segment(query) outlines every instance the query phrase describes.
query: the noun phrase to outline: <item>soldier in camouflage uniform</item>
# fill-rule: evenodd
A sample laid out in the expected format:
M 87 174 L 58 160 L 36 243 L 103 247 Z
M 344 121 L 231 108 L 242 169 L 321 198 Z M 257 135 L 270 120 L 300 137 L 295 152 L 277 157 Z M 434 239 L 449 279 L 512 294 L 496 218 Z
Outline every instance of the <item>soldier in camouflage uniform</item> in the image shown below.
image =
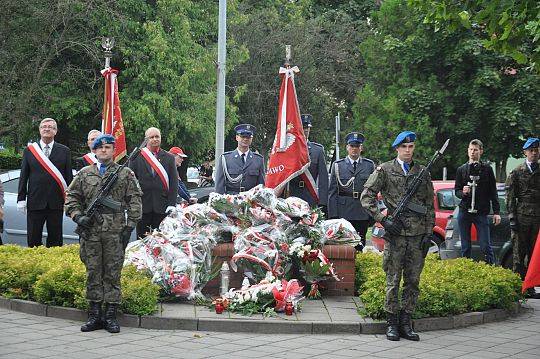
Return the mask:
M 539 158 L 539 146 L 540 140 L 537 138 L 529 138 L 523 147 L 526 160 L 510 173 L 506 182 L 506 200 L 512 234 L 513 248 L 513 270 L 520 275 L 523 281 L 527 271 L 527 264 L 530 260 L 533 252 L 540 225 L 540 181 Z M 536 297 L 534 288 L 530 288 L 526 294 L 531 297 Z
M 380 212 L 377 206 L 377 194 L 380 192 L 388 209 L 388 214 L 392 213 L 405 193 L 408 185 L 421 170 L 422 166 L 412 161 L 416 136 L 413 132 L 405 131 L 398 135 L 392 146 L 397 152 L 397 158 L 382 164 L 375 169 L 366 182 L 361 197 L 361 203 L 377 222 L 381 222 L 385 229 L 385 236 L 386 242 L 383 260 L 383 268 L 386 274 L 386 298 L 384 307 L 387 314 L 388 327 L 386 333 L 387 339 L 396 341 L 401 337 L 411 340 L 419 341 L 419 335 L 412 330 L 411 319 L 419 294 L 419 282 L 424 263 L 424 255 L 422 247 L 424 241 L 431 238 L 435 218 L 433 203 L 433 187 L 429 173 L 414 195 L 407 211 L 401 216 L 399 221 L 394 221 Z M 403 276 L 403 286 L 400 306 L 398 295 L 400 282 Z
M 96 151 L 98 163 L 82 168 L 68 188 L 66 195 L 65 209 L 66 215 L 73 219 L 83 231 L 80 240 L 80 257 L 86 268 L 87 276 L 87 283 L 86 296 L 89 302 L 89 319 L 80 329 L 84 332 L 91 331 L 103 328 L 112 333 L 120 332 L 120 328 L 116 319 L 116 311 L 121 299 L 120 279 L 124 258 L 124 251 L 132 232 L 142 215 L 142 192 L 133 171 L 126 167 L 120 171 L 118 179 L 109 194 L 112 199 L 121 203 L 121 209 L 117 211 L 105 207 L 99 211 L 104 222 L 100 223 L 84 215 L 84 211 L 96 197 L 98 192 L 109 176 L 115 172 L 119 165 L 113 162 L 114 148 L 114 137 L 110 135 L 102 135 L 94 141 L 93 147 Z M 105 314 L 102 320 L 102 302 L 105 302 Z

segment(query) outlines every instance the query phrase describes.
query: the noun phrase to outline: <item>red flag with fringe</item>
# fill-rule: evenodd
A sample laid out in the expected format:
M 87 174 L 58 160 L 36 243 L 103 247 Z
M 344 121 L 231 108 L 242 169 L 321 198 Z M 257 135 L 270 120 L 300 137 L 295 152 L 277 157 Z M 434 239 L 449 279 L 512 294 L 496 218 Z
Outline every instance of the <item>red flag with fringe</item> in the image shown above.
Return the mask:
M 118 70 L 110 68 L 107 68 L 101 71 L 102 74 L 105 79 L 105 94 L 102 121 L 102 132 L 105 134 L 111 134 L 116 138 L 114 160 L 117 161 L 126 155 L 126 141 L 119 99 L 117 78 Z
M 524 280 L 522 284 L 522 292 L 524 292 L 529 288 L 533 288 L 536 286 L 540 286 L 540 234 L 538 232 L 535 246 L 533 252 L 529 261 L 528 269 Z
M 280 90 L 277 126 L 276 134 L 271 154 L 270 154 L 265 183 L 266 187 L 273 188 L 275 193 L 279 195 L 291 179 L 297 176 L 301 176 L 305 183 L 307 188 L 312 196 L 318 200 L 317 188 L 314 180 L 309 171 L 310 162 L 307 144 L 303 131 L 294 80 L 295 73 L 299 71 L 297 66 L 290 68 L 280 68 L 279 73 L 282 78 L 282 82 Z

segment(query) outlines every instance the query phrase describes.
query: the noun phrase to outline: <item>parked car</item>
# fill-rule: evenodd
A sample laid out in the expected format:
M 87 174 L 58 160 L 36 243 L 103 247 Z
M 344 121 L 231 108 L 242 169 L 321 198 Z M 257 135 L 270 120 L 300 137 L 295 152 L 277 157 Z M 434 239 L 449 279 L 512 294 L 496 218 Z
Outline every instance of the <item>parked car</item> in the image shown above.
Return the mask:
M 4 231 L 2 234 L 2 239 L 5 244 L 9 243 L 16 244 L 23 246 L 27 246 L 27 229 L 26 214 L 17 211 L 17 199 L 20 170 L 13 170 L 8 172 L 0 174 L 0 179 L 3 184 L 5 194 L 4 217 Z M 63 222 L 63 238 L 64 244 L 68 244 L 79 243 L 78 235 L 74 233 L 76 225 L 71 219 L 64 215 Z M 195 188 L 189 191 L 193 197 L 197 197 L 199 203 L 206 202 L 210 193 L 214 191 L 214 186 L 208 187 Z M 44 243 L 47 236 L 46 227 L 44 225 L 43 239 Z M 131 238 L 132 241 L 136 239 L 135 230 Z
M 500 207 L 501 223 L 496 226 L 493 223 L 493 213 L 488 214 L 488 221 L 490 224 L 490 233 L 492 245 L 495 257 L 495 263 L 506 268 L 512 268 L 512 248 L 511 233 L 509 223 L 508 215 L 506 211 L 505 192 L 505 188 L 504 184 L 497 184 Z M 441 245 L 440 254 L 441 259 L 448 259 L 461 257 L 461 247 L 460 232 L 457 218 L 460 208 L 456 207 L 450 219 L 447 223 L 446 229 L 445 242 Z M 475 226 L 473 225 L 471 229 L 472 258 L 479 260 L 483 258 L 478 240 Z
M 431 253 L 438 253 L 440 245 L 444 242 L 445 236 L 445 230 L 448 219 L 452 214 L 455 208 L 458 206 L 460 199 L 455 196 L 454 189 L 454 181 L 432 181 L 434 189 L 435 224 L 433 228 L 434 240 L 432 241 L 432 245 L 429 251 Z M 373 225 L 371 242 L 374 247 L 379 251 L 383 251 L 385 242 L 383 238 L 384 232 L 383 226 L 378 222 Z M 386 214 L 386 209 L 382 212 Z M 380 200 L 384 201 L 381 197 Z

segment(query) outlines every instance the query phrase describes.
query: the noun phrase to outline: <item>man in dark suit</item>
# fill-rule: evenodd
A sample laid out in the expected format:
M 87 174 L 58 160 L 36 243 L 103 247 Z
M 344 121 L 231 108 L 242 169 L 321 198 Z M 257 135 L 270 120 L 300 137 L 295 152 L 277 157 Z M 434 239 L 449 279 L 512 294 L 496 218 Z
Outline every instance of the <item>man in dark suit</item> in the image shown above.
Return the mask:
M 152 228 L 158 228 L 160 223 L 166 216 L 168 210 L 176 205 L 176 201 L 178 192 L 178 174 L 176 168 L 174 156 L 160 148 L 161 144 L 161 134 L 160 130 L 154 127 L 149 127 L 145 133 L 145 137 L 148 141 L 147 145 L 135 159 L 130 161 L 129 166 L 133 171 L 138 180 L 143 192 L 142 200 L 143 204 L 143 212 L 141 221 L 139 221 L 136 228 L 138 237 L 143 237 L 145 232 Z
M 97 163 L 97 159 L 95 154 L 95 150 L 91 149 L 96 138 L 103 134 L 98 130 L 94 129 L 89 132 L 87 138 L 87 144 L 90 152 L 76 159 L 74 167 L 79 172 L 83 167 Z
M 301 117 L 304 134 L 306 138 L 310 160 L 310 165 L 309 170 L 313 178 L 317 182 L 319 201 L 312 197 L 303 180 L 298 176 L 292 179 L 289 184 L 289 195 L 300 198 L 308 202 L 311 207 L 320 206 L 325 213 L 328 202 L 328 171 L 326 165 L 325 149 L 321 144 L 314 142 L 308 140 L 311 127 L 312 127 L 312 115 L 308 114 L 303 114 Z
M 46 247 L 59 246 L 63 245 L 63 234 L 62 230 L 64 198 L 66 188 L 71 182 L 73 177 L 72 172 L 71 157 L 69 148 L 54 141 L 57 130 L 57 122 L 51 118 L 44 118 L 39 125 L 40 139 L 39 143 L 32 143 L 24 150 L 19 183 L 17 209 L 27 213 L 27 238 L 29 247 L 42 246 L 42 233 L 44 224 L 46 223 L 48 236 L 46 242 Z

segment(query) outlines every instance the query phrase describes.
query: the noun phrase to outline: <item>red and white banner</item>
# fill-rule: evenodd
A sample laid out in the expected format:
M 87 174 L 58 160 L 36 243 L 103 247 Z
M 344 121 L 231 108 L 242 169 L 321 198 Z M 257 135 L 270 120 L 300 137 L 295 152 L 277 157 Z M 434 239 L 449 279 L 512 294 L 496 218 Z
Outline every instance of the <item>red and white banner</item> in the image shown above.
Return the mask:
M 142 156 L 158 175 L 161 180 L 164 187 L 168 192 L 169 189 L 169 178 L 167 173 L 165 169 L 158 160 L 148 148 L 143 148 L 141 151 Z
M 524 292 L 528 289 L 536 286 L 540 286 L 540 241 L 538 233 L 536 243 L 530 259 L 526 276 L 522 284 L 522 292 Z
M 290 68 L 280 68 L 279 72 L 282 79 L 282 83 L 280 91 L 277 125 L 276 134 L 271 154 L 270 153 L 268 168 L 265 183 L 266 187 L 273 188 L 275 193 L 279 195 L 290 180 L 300 175 L 311 195 L 318 201 L 318 194 L 314 179 L 309 171 L 310 162 L 307 144 L 303 131 L 294 80 L 294 74 L 299 71 L 297 66 Z
M 32 153 L 44 170 L 50 174 L 58 185 L 62 195 L 65 199 L 65 192 L 67 189 L 67 184 L 63 176 L 56 166 L 47 158 L 37 143 L 32 143 L 28 145 L 28 150 Z
M 118 70 L 110 68 L 107 68 L 101 71 L 101 72 L 105 79 L 105 93 L 102 121 L 102 133 L 107 134 L 112 134 L 115 138 L 115 149 L 114 160 L 117 161 L 126 155 L 126 139 L 120 107 L 117 78 Z
M 90 165 L 94 164 L 98 162 L 96 157 L 95 154 L 91 153 L 88 153 L 83 156 L 83 157 L 86 162 L 89 166 Z

